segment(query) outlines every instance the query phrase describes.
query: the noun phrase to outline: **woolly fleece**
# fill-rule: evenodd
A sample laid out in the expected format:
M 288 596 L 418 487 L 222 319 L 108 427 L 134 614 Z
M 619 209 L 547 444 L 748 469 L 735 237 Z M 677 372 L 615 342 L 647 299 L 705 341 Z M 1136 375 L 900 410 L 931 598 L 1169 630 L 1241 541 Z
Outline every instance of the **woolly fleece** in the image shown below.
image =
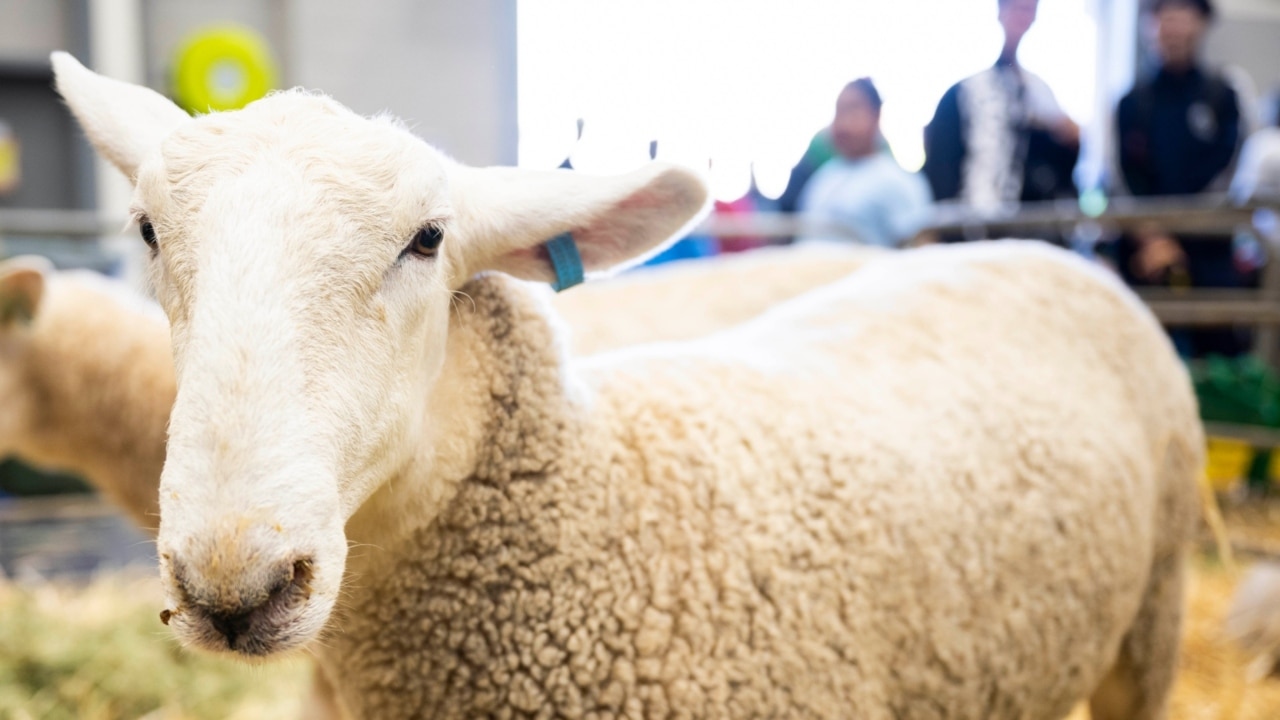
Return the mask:
M 456 422 L 468 423 L 479 461 L 457 485 L 446 485 L 438 514 L 425 513 L 413 486 L 389 482 L 351 519 L 348 536 L 368 545 L 350 558 L 346 597 L 317 656 L 345 714 L 355 718 L 566 717 L 1057 718 L 1092 693 L 1095 717 L 1160 718 L 1176 662 L 1184 551 L 1193 526 L 1203 438 L 1187 376 L 1154 318 L 1114 280 L 1061 252 L 1034 244 L 1007 243 L 910 251 L 876 260 L 854 275 L 705 341 L 636 349 L 565 364 L 542 304 L 519 283 L 497 274 L 473 280 L 454 315 L 444 379 L 463 398 Z

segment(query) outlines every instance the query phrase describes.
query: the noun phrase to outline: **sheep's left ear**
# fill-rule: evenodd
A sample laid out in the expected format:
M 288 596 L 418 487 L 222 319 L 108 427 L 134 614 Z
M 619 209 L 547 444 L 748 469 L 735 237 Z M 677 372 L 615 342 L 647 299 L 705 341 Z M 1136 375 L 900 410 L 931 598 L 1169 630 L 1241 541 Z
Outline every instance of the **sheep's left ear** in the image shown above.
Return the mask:
M 136 181 L 138 166 L 176 128 L 190 120 L 190 116 L 171 101 L 148 88 L 107 78 L 88 70 L 73 57 L 65 52 L 54 52 L 51 56 L 58 91 L 67 103 L 97 151 L 125 174 L 131 183 Z
M 42 257 L 34 256 L 20 256 L 0 263 L 0 327 L 9 327 L 16 323 L 29 324 L 33 321 L 37 313 L 44 294 L 46 274 L 52 270 L 52 264 Z
M 670 164 L 651 163 L 635 171 L 620 176 L 592 176 L 569 170 L 535 171 L 512 168 L 451 168 L 451 197 L 457 213 L 456 240 L 448 249 L 459 271 L 452 280 L 456 288 L 472 275 L 483 270 L 498 270 L 523 279 L 548 282 L 557 280 L 546 243 L 568 232 L 576 246 L 586 272 L 600 272 L 650 254 L 698 219 L 707 205 L 708 193 L 702 178 L 690 171 Z

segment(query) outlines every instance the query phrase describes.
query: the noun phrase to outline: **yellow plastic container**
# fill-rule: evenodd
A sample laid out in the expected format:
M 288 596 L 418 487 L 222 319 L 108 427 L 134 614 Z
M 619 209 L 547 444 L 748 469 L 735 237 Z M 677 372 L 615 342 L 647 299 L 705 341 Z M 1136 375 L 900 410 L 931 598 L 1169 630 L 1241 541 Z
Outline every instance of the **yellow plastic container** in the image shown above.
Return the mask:
M 1248 443 L 1239 440 L 1217 437 L 1209 437 L 1208 444 L 1206 474 L 1211 485 L 1218 492 L 1230 491 L 1245 480 L 1256 450 Z M 1273 456 L 1271 467 L 1272 477 L 1280 468 Z

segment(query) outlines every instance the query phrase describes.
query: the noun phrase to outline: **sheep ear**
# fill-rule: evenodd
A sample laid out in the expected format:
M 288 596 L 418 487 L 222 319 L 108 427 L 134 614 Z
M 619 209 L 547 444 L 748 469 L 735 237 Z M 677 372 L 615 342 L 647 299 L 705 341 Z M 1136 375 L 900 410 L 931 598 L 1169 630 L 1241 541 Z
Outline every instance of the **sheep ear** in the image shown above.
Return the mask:
M 43 297 L 45 286 L 45 273 L 52 269 L 51 264 L 44 258 L 33 256 L 21 256 L 0 263 L 0 327 L 8 327 L 16 323 L 29 324 L 35 317 Z
M 704 181 L 690 170 L 667 164 L 653 163 L 620 176 L 591 176 L 569 170 L 535 171 L 512 168 L 455 168 L 451 176 L 452 195 L 458 215 L 458 247 L 453 250 L 462 271 L 453 279 L 458 286 L 476 272 L 495 269 L 523 279 L 550 282 L 556 279 L 546 242 L 570 232 L 587 272 L 599 272 L 652 253 L 699 218 L 707 204 L 708 194 Z
M 131 182 L 135 182 L 139 165 L 172 131 L 190 119 L 189 115 L 159 93 L 144 87 L 107 78 L 90 71 L 66 52 L 54 52 L 51 56 L 58 91 L 68 105 L 97 151 L 125 174 Z

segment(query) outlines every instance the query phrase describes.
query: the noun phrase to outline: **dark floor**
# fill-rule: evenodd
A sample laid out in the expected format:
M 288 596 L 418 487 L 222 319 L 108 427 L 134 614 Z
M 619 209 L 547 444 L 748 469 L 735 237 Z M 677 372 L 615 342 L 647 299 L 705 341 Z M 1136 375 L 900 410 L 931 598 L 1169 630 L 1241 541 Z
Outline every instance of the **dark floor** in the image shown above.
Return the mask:
M 156 561 L 153 541 L 94 494 L 76 494 L 32 498 L 12 497 L 0 498 L 0 573 L 14 579 L 71 579 L 136 565 L 154 565 Z

